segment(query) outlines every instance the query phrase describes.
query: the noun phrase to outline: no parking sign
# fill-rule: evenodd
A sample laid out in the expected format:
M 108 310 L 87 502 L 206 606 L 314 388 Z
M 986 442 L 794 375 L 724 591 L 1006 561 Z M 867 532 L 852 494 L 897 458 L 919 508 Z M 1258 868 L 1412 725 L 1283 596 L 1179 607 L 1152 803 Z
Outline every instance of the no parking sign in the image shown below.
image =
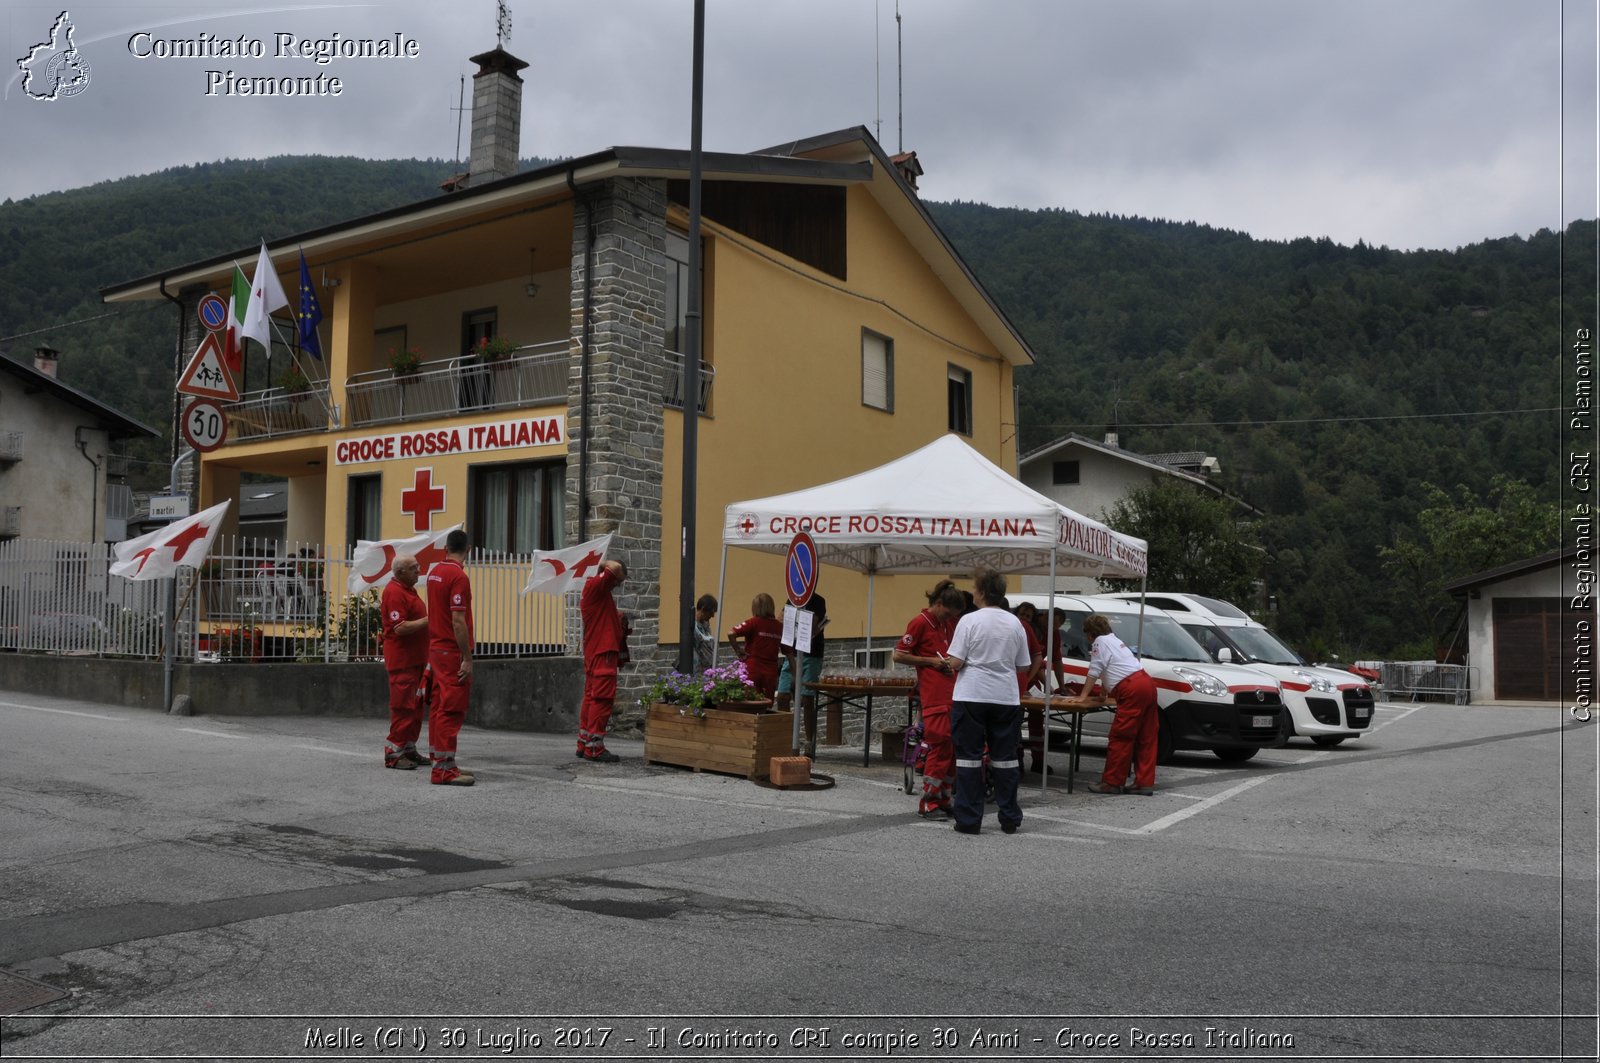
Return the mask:
M 787 596 L 790 603 L 797 608 L 804 608 L 814 592 L 817 583 L 819 562 L 816 546 L 810 535 L 802 531 L 795 535 L 788 549 L 785 570 L 786 575 L 785 582 Z

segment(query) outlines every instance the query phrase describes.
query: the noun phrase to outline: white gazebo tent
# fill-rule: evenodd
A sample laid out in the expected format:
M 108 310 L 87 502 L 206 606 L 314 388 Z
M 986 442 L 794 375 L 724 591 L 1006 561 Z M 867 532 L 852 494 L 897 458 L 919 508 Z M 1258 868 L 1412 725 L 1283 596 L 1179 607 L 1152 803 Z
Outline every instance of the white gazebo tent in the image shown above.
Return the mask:
M 1009 574 L 1049 574 L 1053 589 L 1057 575 L 1109 576 L 1144 579 L 1147 571 L 1147 544 L 1074 512 L 1021 483 L 955 435 L 947 435 L 919 449 L 876 468 L 839 480 L 782 495 L 733 503 L 725 509 L 719 601 L 725 591 L 728 546 L 784 554 L 798 531 L 809 533 L 823 562 L 869 574 L 867 632 L 870 649 L 873 575 L 882 574 L 967 572 L 986 564 Z

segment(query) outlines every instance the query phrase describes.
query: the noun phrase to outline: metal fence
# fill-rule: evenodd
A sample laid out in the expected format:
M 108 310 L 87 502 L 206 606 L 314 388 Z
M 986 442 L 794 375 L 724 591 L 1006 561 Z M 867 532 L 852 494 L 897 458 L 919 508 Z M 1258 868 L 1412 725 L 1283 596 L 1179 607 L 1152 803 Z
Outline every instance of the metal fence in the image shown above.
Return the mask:
M 107 656 L 159 657 L 163 652 L 167 593 L 175 596 L 177 615 L 175 643 L 178 658 L 199 661 L 362 661 L 382 658 L 379 591 L 349 592 L 350 564 L 344 550 L 328 557 L 320 545 L 218 538 L 200 571 L 182 568 L 175 579 L 134 582 L 107 573 L 112 554 L 107 546 L 26 540 L 0 544 L 0 649 Z M 568 634 L 577 632 L 575 604 L 547 594 L 520 596 L 533 562 L 523 555 L 475 555 L 466 566 L 473 587 L 476 653 L 478 657 L 525 657 L 575 653 Z
M 1457 705 L 1468 704 L 1472 683 L 1472 668 L 1466 665 L 1444 664 L 1428 661 L 1383 661 L 1378 664 L 1383 698 L 1388 701 L 1405 700 L 1429 700 L 1448 701 Z

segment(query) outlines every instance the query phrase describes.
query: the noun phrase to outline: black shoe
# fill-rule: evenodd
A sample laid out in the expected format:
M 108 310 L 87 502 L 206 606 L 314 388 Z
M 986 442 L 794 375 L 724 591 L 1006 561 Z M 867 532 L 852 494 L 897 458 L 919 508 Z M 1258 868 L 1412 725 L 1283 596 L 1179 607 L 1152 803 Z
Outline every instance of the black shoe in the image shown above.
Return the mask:
M 1017 833 L 1020 824 L 1016 823 L 1002 823 L 1001 826 L 1003 833 L 1010 835 Z
M 953 818 L 953 813 L 947 808 L 939 806 L 929 809 L 919 809 L 918 814 L 922 819 L 937 820 L 945 820 Z
M 1096 780 L 1087 784 L 1086 788 L 1090 793 L 1109 795 L 1119 795 L 1126 792 L 1122 786 L 1105 784 L 1104 782 Z
M 1142 796 L 1153 796 L 1155 792 L 1155 787 L 1130 787 L 1125 788 L 1126 793 Z
M 602 749 L 597 752 L 589 753 L 584 755 L 584 759 L 591 762 L 604 763 L 615 763 L 621 760 L 620 756 L 607 750 Z
M 979 824 L 964 824 L 956 821 L 953 826 L 955 831 L 964 834 L 976 835 L 981 832 L 981 828 Z

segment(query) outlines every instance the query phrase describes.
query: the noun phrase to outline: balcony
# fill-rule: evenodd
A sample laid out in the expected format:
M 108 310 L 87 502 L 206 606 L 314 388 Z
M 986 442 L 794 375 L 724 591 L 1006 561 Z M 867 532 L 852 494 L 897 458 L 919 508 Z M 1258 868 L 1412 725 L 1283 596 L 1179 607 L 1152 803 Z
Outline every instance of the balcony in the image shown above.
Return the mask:
M 667 406 L 682 410 L 683 366 L 683 357 L 681 353 L 668 351 L 665 354 L 665 364 L 663 384 L 663 401 Z M 706 414 L 712 390 L 715 373 L 714 366 L 702 361 L 700 371 L 698 412 L 702 415 Z
M 223 406 L 228 425 L 227 443 L 236 443 L 323 431 L 329 427 L 329 392 L 325 383 L 317 382 L 307 390 L 291 393 L 279 386 L 245 394 L 240 401 Z
M 23 433 L 19 431 L 5 431 L 0 433 L 0 462 L 13 463 L 21 460 L 23 456 Z
M 370 426 L 448 416 L 478 411 L 566 404 L 571 360 L 568 340 L 516 347 L 508 359 L 486 364 L 469 357 L 425 362 L 416 373 L 398 375 L 391 369 L 374 370 L 350 376 L 345 384 L 350 426 Z

